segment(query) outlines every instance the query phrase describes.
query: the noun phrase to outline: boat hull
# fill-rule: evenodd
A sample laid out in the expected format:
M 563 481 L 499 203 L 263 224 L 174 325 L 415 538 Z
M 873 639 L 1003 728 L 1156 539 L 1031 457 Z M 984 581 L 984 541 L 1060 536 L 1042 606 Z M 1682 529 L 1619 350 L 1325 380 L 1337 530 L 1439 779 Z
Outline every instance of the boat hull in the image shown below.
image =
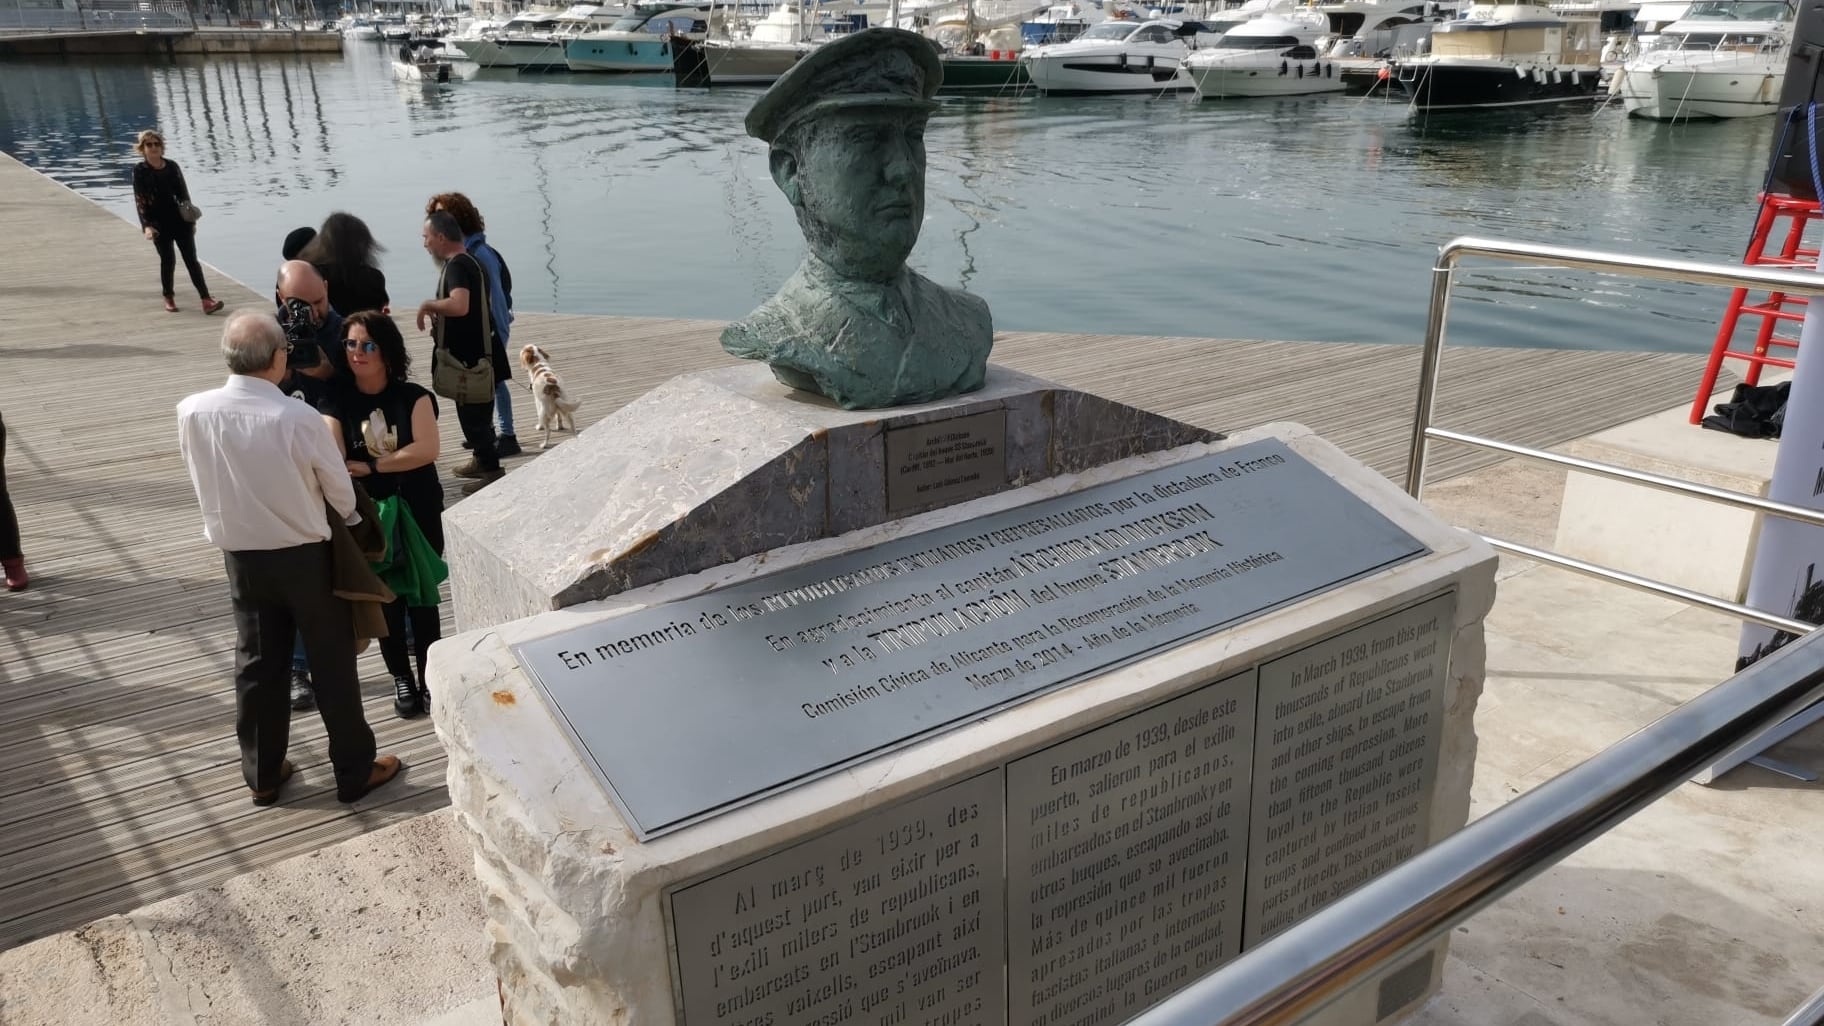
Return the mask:
M 518 39 L 514 40 L 496 40 L 494 45 L 499 55 L 489 67 L 513 67 L 523 71 L 564 71 L 568 69 L 565 59 L 565 41 L 558 39 L 543 39 L 539 40 Z
M 994 91 L 1023 88 L 1030 83 L 1025 66 L 1019 60 L 986 56 L 946 56 L 941 58 L 944 75 L 941 92 Z
M 1202 99 L 1211 99 L 1306 95 L 1344 91 L 1344 82 L 1335 63 L 1329 60 L 1291 61 L 1275 59 L 1271 61 L 1227 61 L 1216 63 L 1186 62 L 1185 72 Z
M 1700 120 L 1768 116 L 1777 113 L 1785 69 L 1715 69 L 1633 65 L 1619 71 L 1613 85 L 1629 116 L 1658 120 Z
M 1029 56 L 1020 59 L 1032 84 L 1045 93 L 1059 95 L 1157 94 L 1193 90 L 1194 86 L 1175 58 L 1125 59 L 1120 56 L 1080 56 L 1074 54 Z
M 1592 100 L 1598 93 L 1600 70 L 1596 65 L 1578 66 L 1514 65 L 1496 62 L 1461 64 L 1441 61 L 1395 64 L 1392 79 L 1416 109 L 1432 111 L 1540 105 Z
M 691 42 L 673 47 L 673 70 L 679 86 L 762 85 L 774 82 L 814 48 L 808 44 L 774 44 Z
M 663 37 L 650 37 L 645 39 L 626 39 L 604 40 L 578 39 L 569 41 L 564 48 L 565 63 L 572 72 L 644 73 L 672 71 L 672 43 Z

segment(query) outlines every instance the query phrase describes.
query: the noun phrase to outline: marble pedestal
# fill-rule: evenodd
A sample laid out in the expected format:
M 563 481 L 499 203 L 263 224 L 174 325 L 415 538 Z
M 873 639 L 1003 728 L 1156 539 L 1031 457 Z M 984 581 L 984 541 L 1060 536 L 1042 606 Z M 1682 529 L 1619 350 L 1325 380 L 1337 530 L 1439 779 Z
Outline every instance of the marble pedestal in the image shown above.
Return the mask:
M 1483 680 L 1482 620 L 1493 600 L 1494 554 L 1475 538 L 1442 524 L 1384 479 L 1298 426 L 1281 425 L 1125 457 L 953 505 L 783 547 L 445 640 L 431 654 L 436 725 L 448 752 L 451 801 L 474 846 L 509 1023 L 702 1025 L 924 1022 L 1054 1024 L 1119 1022 L 1465 823 L 1476 742 L 1472 717 Z M 744 805 L 644 841 L 596 776 L 510 647 L 908 535 L 1222 453 L 1275 438 L 1428 549 L 1425 553 Z M 1358 1026 L 1392 1021 L 1436 990 L 1444 942 L 1334 1004 L 1319 1022 Z
M 444 514 L 455 621 L 461 629 L 485 626 L 610 595 L 778 548 L 881 524 L 969 496 L 999 491 L 1119 459 L 1216 437 L 1206 430 L 992 365 L 984 389 L 942 401 L 887 410 L 844 411 L 826 399 L 782 386 L 764 364 L 749 363 L 675 378 Z M 920 425 L 963 422 L 962 439 L 920 438 Z M 976 479 L 941 472 L 966 455 Z

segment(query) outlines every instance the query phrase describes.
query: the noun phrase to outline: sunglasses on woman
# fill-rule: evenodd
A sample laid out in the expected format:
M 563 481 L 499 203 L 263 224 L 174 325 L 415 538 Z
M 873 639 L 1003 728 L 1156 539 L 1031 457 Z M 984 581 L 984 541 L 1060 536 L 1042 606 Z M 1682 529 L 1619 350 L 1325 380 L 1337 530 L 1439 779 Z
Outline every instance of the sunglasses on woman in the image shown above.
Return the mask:
M 370 340 L 345 339 L 345 349 L 350 352 L 359 352 L 371 354 L 378 351 L 379 347 L 377 342 Z

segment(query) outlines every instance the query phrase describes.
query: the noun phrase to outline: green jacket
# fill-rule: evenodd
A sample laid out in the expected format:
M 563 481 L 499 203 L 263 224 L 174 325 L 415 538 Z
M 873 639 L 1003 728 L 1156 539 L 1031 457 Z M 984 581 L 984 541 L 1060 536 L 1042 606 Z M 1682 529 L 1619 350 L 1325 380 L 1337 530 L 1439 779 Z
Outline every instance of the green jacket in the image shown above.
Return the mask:
M 387 550 L 382 559 L 373 563 L 373 568 L 390 589 L 409 606 L 434 607 L 439 604 L 439 586 L 448 576 L 448 567 L 424 537 L 403 500 L 395 495 L 379 500 L 376 505 L 379 520 L 387 541 Z

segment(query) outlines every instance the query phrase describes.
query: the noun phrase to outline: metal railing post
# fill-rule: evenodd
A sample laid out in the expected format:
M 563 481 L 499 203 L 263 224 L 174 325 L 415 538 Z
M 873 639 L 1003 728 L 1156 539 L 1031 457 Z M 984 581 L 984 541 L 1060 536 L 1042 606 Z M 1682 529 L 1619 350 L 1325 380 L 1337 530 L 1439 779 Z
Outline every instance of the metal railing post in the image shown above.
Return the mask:
M 1414 499 L 1421 495 L 1429 439 L 1427 433 L 1431 425 L 1450 295 L 1452 290 L 1456 258 L 1448 249 L 1441 249 L 1432 274 L 1432 287 L 1426 332 L 1423 344 L 1413 435 L 1410 446 L 1406 490 Z
M 1784 1021 L 1783 1026 L 1824 1026 L 1824 987 L 1816 992 Z

